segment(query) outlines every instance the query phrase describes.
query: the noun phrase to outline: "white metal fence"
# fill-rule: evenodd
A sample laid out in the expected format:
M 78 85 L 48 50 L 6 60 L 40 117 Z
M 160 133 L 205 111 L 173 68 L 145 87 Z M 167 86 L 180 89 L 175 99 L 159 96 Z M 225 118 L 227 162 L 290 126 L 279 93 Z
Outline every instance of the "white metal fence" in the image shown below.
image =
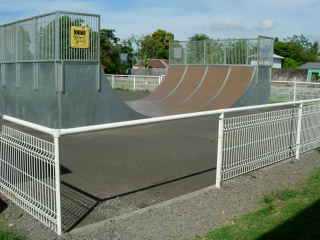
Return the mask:
M 320 98 L 320 83 L 310 82 L 285 81 L 273 81 L 272 84 L 271 97 L 272 95 L 271 101 L 274 102 L 280 102 L 293 101 L 300 100 L 313 99 Z
M 305 152 L 320 147 L 320 101 L 312 102 L 302 101 L 287 106 L 284 108 L 279 105 L 280 109 L 276 110 L 267 110 L 260 113 L 252 113 L 239 116 L 225 117 L 224 113 L 220 115 L 219 124 L 219 136 L 217 176 L 217 187 L 220 187 L 222 181 L 228 180 L 238 176 L 252 171 L 293 157 L 300 158 L 300 153 Z M 267 105 L 268 108 L 273 105 Z
M 165 76 L 163 75 L 159 76 L 143 75 L 111 75 L 107 74 L 106 77 L 110 83 L 113 89 L 119 89 L 137 91 L 152 91 L 156 89 L 161 83 L 164 80 Z
M 21 208 L 55 232 L 61 235 L 61 211 L 60 188 L 59 148 L 57 138 L 53 141 L 48 141 L 30 134 L 2 124 L 0 136 L 0 192 Z
M 188 119 L 216 115 L 220 115 L 218 133 L 213 133 L 218 139 L 216 179 L 216 186 L 220 189 L 222 182 L 238 176 L 293 157 L 299 158 L 301 153 L 320 147 L 320 98 L 318 99 L 227 109 L 176 115 L 122 122 L 112 123 L 68 129 L 52 129 L 4 115 L 2 116 L 3 120 L 28 128 L 45 133 L 53 140 L 48 141 L 10 126 L 3 125 L 0 137 L 0 191 L 20 207 L 60 235 L 62 231 L 61 197 L 60 182 L 60 161 L 59 140 L 61 136 L 104 130 L 158 123 L 182 119 Z
M 57 195 L 57 185 L 59 189 L 56 179 L 58 174 L 55 160 L 55 147 L 54 143 L 35 137 L 31 135 L 7 126 L 3 125 L 0 136 L 0 189 L 4 194 L 20 207 L 54 231 L 58 232 L 59 228 L 58 217 L 58 208 L 60 205 Z

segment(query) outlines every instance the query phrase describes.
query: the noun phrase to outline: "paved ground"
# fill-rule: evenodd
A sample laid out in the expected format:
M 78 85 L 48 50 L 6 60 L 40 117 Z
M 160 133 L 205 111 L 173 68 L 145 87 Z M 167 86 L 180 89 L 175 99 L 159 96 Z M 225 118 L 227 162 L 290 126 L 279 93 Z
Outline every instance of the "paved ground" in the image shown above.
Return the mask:
M 313 151 L 304 155 L 302 160 L 298 161 L 288 161 L 269 168 L 263 169 L 252 174 L 240 177 L 224 185 L 222 190 L 218 190 L 213 187 L 209 187 L 174 199 L 156 204 L 152 206 L 141 209 L 143 205 L 138 206 L 139 203 L 143 203 L 146 195 L 157 192 L 157 188 L 147 190 L 126 196 L 111 200 L 107 203 L 101 206 L 101 211 L 105 211 L 111 213 L 108 219 L 95 224 L 76 228 L 64 236 L 64 239 L 69 240 L 79 239 L 128 240 L 142 240 L 146 239 L 159 240 L 167 240 L 192 239 L 197 235 L 202 235 L 206 234 L 208 230 L 232 220 L 233 217 L 251 210 L 255 209 L 262 196 L 273 191 L 284 189 L 302 182 L 307 178 L 314 169 L 320 167 L 320 155 L 318 151 Z M 51 240 L 56 239 L 56 236 L 48 231 L 37 222 L 11 204 L 1 215 L 1 217 L 7 219 L 12 226 L 20 231 L 24 232 L 29 239 L 39 240 L 46 239 Z M 184 188 L 182 183 L 177 182 L 171 187 L 177 189 Z M 166 187 L 170 188 L 170 184 Z
M 132 101 L 141 99 L 149 95 L 151 93 L 147 91 L 134 91 L 118 90 L 113 91 L 124 101 Z
M 268 192 L 279 186 L 275 182 L 291 184 L 285 179 L 291 174 L 292 168 L 283 169 L 275 175 L 271 181 L 274 185 L 264 184 L 262 175 L 259 189 L 254 189 L 255 182 L 250 178 L 241 178 L 236 182 L 226 186 L 223 191 L 218 192 L 211 188 L 183 197 L 179 200 L 166 201 L 212 185 L 215 181 L 215 169 L 217 117 L 208 118 L 202 118 L 151 125 L 69 137 L 63 139 L 62 150 L 63 180 L 66 184 L 62 185 L 63 220 L 65 229 L 75 229 L 70 233 L 77 238 L 87 232 L 94 239 L 106 239 L 114 233 L 120 234 L 122 239 L 157 239 L 148 234 L 156 234 L 165 239 L 170 239 L 171 235 L 179 239 L 185 234 L 200 233 L 213 226 L 212 219 L 221 223 L 220 219 L 226 219 L 241 210 L 242 206 L 232 206 L 232 212 L 225 217 L 220 216 L 218 210 L 226 208 L 227 213 L 229 205 L 222 202 L 232 199 L 231 203 L 236 205 L 238 197 L 249 203 L 242 202 L 244 209 L 249 209 L 254 205 L 252 195 Z M 32 239 L 54 239 L 55 235 L 49 232 L 39 224 L 30 219 L 21 211 L 10 205 L 3 216 L 24 232 Z M 298 170 L 299 174 L 293 176 L 292 183 L 299 182 L 317 162 L 313 161 L 319 156 L 315 153 L 306 159 L 305 164 Z M 140 98 L 148 94 L 144 92 L 136 93 L 121 91 L 119 93 L 123 100 L 132 100 Z M 107 222 L 99 224 L 97 228 L 89 225 L 109 218 Z M 142 190 L 113 198 L 109 198 L 123 193 L 133 191 L 138 189 Z M 160 184 L 184 176 L 188 177 L 162 185 Z M 195 228 L 189 225 L 198 221 L 201 226 Z M 160 210 L 150 210 L 150 206 L 158 204 L 155 208 Z M 241 181 L 247 182 L 242 187 Z M 180 224 L 189 228 L 185 230 Z M 299 166 L 299 162 L 291 166 Z M 248 189 L 245 187 L 249 179 Z M 242 192 L 249 195 L 241 196 Z M 152 184 L 157 186 L 149 188 Z M 132 220 L 138 224 L 132 224 Z M 202 205 L 193 205 L 198 203 Z

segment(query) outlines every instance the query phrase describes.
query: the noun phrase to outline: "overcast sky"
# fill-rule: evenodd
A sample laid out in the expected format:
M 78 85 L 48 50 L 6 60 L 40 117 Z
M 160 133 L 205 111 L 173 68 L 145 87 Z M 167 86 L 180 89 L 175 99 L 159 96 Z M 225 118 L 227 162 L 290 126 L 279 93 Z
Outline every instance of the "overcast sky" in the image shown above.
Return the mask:
M 0 0 L 0 24 L 10 21 L 55 10 L 67 10 L 96 13 L 102 15 L 102 26 L 106 28 L 112 28 L 116 30 L 118 36 L 123 39 L 133 35 L 140 35 L 147 34 L 159 28 L 165 29 L 174 33 L 177 40 L 184 40 L 196 33 L 205 33 L 212 37 L 220 38 L 229 37 L 254 37 L 258 35 L 263 35 L 285 37 L 294 34 L 304 34 L 314 40 L 320 40 L 320 30 L 318 27 L 318 16 L 320 12 L 320 0 L 158 0 L 48 0 Z

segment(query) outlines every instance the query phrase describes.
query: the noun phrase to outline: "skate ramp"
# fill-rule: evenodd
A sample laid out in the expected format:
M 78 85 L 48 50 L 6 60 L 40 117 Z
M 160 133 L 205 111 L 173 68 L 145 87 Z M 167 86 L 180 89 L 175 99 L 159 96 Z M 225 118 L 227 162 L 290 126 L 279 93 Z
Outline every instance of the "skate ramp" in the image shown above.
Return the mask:
M 236 102 L 243 96 L 244 96 L 246 92 L 250 87 L 253 81 L 256 69 L 254 67 L 240 66 L 231 66 L 229 74 L 227 79 L 224 84 L 225 84 L 221 92 L 216 96 L 211 99 L 209 99 L 208 103 L 204 106 L 204 110 L 220 109 L 235 106 Z
M 165 79 L 158 88 L 143 100 L 147 101 L 160 101 L 166 98 L 181 82 L 185 76 L 187 72 L 188 67 L 186 66 L 180 66 L 176 65 L 178 66 L 171 66 L 168 71 L 168 73 Z
M 169 73 L 160 90 L 156 91 L 156 97 L 152 94 L 148 97 L 138 101 L 128 102 L 128 105 L 136 111 L 146 116 L 152 117 L 202 111 L 231 107 L 235 105 L 247 91 L 252 83 L 256 72 L 256 67 L 250 66 L 221 66 L 217 65 L 203 66 L 192 66 L 180 67 L 179 72 L 180 79 L 179 81 L 176 73 L 177 69 L 175 69 Z M 171 84 L 168 82 L 173 79 Z M 173 73 L 176 75 L 171 76 Z

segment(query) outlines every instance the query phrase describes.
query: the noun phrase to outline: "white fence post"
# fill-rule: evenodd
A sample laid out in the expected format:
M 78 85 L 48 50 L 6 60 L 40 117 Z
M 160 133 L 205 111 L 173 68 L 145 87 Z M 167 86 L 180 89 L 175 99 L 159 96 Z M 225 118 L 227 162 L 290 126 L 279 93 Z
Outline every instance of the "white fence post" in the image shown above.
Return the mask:
M 62 234 L 62 223 L 61 204 L 61 194 L 60 183 L 61 185 L 60 176 L 60 156 L 59 139 L 59 135 L 57 132 L 54 136 L 54 142 L 55 162 L 55 180 L 56 200 L 56 206 L 57 234 L 60 235 Z
M 111 85 L 113 89 L 115 86 L 115 75 L 112 75 L 111 77 L 112 81 Z
M 300 158 L 301 141 L 301 137 L 302 125 L 303 109 L 303 103 L 299 104 L 298 116 L 297 125 L 297 130 L 296 137 L 297 135 L 296 144 L 296 159 L 299 160 Z
M 133 90 L 136 90 L 136 77 L 137 76 L 133 75 Z
M 221 113 L 219 117 L 218 137 L 218 141 L 217 156 L 216 176 L 216 188 L 220 189 L 221 188 L 222 176 L 222 169 L 223 151 L 223 144 L 224 126 L 224 113 Z
M 293 96 L 293 101 L 295 102 L 297 99 L 297 82 L 295 77 L 294 83 Z

